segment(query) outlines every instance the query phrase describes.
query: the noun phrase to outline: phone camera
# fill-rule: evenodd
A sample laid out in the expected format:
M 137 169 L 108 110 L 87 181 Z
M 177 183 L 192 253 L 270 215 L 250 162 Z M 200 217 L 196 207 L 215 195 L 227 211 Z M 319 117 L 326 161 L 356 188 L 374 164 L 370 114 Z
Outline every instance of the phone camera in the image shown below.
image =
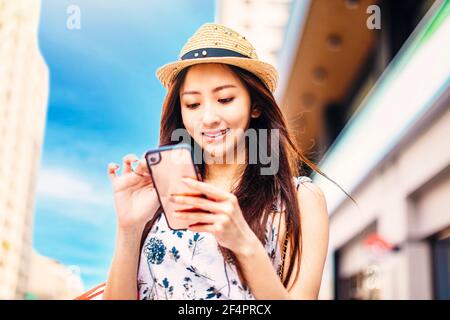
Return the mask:
M 150 154 L 148 157 L 148 161 L 150 165 L 154 165 L 160 162 L 161 158 L 160 154 L 158 153 L 153 153 L 155 154 Z

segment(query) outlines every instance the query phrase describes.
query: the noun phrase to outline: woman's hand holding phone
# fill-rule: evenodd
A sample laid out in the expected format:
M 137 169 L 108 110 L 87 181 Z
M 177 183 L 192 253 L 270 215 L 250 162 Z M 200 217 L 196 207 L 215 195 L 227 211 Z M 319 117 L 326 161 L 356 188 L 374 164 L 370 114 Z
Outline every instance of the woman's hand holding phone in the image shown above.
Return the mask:
M 180 205 L 186 205 L 198 208 L 198 211 L 186 212 L 174 212 L 174 218 L 184 221 L 189 226 L 188 230 L 195 232 L 208 232 L 214 235 L 220 245 L 229 249 L 235 253 L 245 255 L 254 250 L 256 244 L 260 244 L 260 242 L 255 234 L 248 224 L 243 214 L 237 198 L 234 194 L 209 183 L 186 177 L 181 180 L 185 184 L 192 190 L 205 195 L 207 197 L 179 195 L 171 196 L 170 201 Z
M 145 157 L 161 204 L 168 224 L 169 228 L 173 230 L 187 230 L 189 226 L 185 221 L 174 217 L 175 212 L 181 212 L 198 211 L 200 209 L 189 206 L 176 204 L 168 200 L 173 195 L 182 195 L 201 196 L 201 194 L 190 188 L 181 181 L 182 177 L 190 177 L 194 179 L 201 179 L 201 176 L 196 167 L 193 161 L 192 154 L 192 147 L 188 144 L 176 144 L 174 145 L 168 145 L 147 151 Z
M 114 163 L 108 164 L 108 174 L 112 184 L 114 199 L 114 203 L 118 220 L 118 227 L 122 229 L 143 229 L 145 225 L 154 215 L 160 204 L 158 198 L 153 182 L 148 170 L 145 158 L 138 159 L 136 155 L 132 154 L 128 154 L 123 159 L 123 163 L 122 174 L 118 176 L 117 171 L 120 166 Z M 133 171 L 132 164 L 138 162 L 136 167 Z

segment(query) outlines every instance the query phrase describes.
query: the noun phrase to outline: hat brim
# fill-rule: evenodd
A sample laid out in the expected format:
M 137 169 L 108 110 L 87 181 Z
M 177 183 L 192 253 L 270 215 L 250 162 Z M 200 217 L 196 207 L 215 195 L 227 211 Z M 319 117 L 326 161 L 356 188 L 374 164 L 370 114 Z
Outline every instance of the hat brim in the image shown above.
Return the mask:
M 220 63 L 233 65 L 244 69 L 253 73 L 262 80 L 269 90 L 273 93 L 276 88 L 278 80 L 278 71 L 270 64 L 259 60 L 237 57 L 208 57 L 204 58 L 181 60 L 166 64 L 156 70 L 156 75 L 165 88 L 169 88 L 171 82 L 180 71 L 189 66 L 205 63 Z

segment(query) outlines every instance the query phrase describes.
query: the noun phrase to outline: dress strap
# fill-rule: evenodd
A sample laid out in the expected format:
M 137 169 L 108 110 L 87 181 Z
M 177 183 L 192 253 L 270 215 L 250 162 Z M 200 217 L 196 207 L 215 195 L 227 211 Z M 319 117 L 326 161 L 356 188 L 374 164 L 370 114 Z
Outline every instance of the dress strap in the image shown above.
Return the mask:
M 293 179 L 296 189 L 298 189 L 299 185 L 302 183 L 308 182 L 312 182 L 312 179 L 306 176 L 299 176 L 297 177 L 293 177 Z M 277 199 L 274 209 L 278 212 L 280 212 L 284 210 L 284 206 L 281 202 L 281 196 L 279 193 Z
M 298 188 L 301 183 L 308 182 L 312 182 L 312 179 L 306 176 L 297 176 L 299 177 L 294 177 L 296 189 L 298 189 Z
M 289 235 L 289 225 L 287 221 L 286 223 L 286 230 L 284 238 L 282 255 L 281 259 L 281 263 L 278 270 L 278 276 L 280 277 L 281 281 L 283 281 L 283 277 L 285 261 L 285 258 L 287 250 Z M 308 182 L 313 182 L 311 181 L 313 180 L 306 176 L 297 176 L 299 177 L 294 177 L 293 176 L 295 184 L 297 190 L 298 188 L 301 183 Z M 279 201 L 280 199 L 280 194 L 279 196 Z M 283 208 L 284 210 L 284 206 L 283 204 Z

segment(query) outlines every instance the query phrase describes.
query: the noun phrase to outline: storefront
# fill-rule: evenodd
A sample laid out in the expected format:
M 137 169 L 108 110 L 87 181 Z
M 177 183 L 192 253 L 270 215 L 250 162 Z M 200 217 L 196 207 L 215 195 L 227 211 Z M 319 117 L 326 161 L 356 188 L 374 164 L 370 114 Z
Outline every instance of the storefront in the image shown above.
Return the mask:
M 323 188 L 326 195 L 330 213 L 330 253 L 325 272 L 320 298 L 334 299 L 448 299 L 450 287 L 449 275 L 450 191 L 450 146 L 449 142 L 450 112 L 450 49 L 448 42 L 450 35 L 450 2 L 436 2 L 368 95 L 321 162 L 319 167 L 337 182 L 357 200 L 358 208 L 341 191 L 318 174 L 312 179 Z M 367 244 L 368 237 L 376 233 L 387 245 L 384 251 L 374 254 Z

